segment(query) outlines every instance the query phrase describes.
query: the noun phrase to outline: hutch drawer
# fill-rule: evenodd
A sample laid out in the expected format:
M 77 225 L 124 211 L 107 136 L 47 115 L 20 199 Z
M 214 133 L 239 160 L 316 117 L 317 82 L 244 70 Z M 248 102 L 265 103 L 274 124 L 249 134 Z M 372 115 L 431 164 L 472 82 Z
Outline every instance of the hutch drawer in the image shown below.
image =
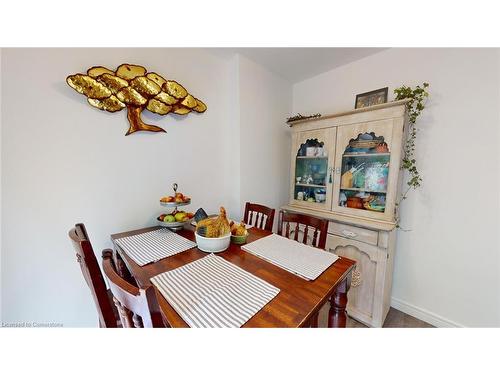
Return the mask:
M 339 223 L 331 221 L 330 220 L 328 228 L 328 233 L 342 237 L 347 238 L 377 246 L 378 240 L 378 232 L 368 229 Z

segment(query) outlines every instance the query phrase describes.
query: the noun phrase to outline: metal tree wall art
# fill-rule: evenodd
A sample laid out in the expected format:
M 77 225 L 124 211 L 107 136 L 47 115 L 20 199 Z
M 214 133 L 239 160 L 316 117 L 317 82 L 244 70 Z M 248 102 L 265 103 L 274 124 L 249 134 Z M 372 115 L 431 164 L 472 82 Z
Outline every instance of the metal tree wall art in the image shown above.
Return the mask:
M 203 113 L 207 108 L 203 102 L 193 96 L 180 84 L 172 80 L 167 80 L 158 74 L 152 72 L 148 73 L 144 67 L 136 65 L 122 64 L 114 71 L 101 66 L 93 67 L 87 70 L 87 74 L 76 74 L 68 76 L 66 80 L 69 86 L 87 97 L 88 103 L 96 108 L 110 112 L 116 112 L 126 108 L 128 112 L 127 116 L 130 126 L 126 135 L 139 131 L 166 132 L 161 127 L 145 124 L 140 116 L 144 109 L 163 116 L 172 113 L 180 115 L 185 115 L 192 111 Z

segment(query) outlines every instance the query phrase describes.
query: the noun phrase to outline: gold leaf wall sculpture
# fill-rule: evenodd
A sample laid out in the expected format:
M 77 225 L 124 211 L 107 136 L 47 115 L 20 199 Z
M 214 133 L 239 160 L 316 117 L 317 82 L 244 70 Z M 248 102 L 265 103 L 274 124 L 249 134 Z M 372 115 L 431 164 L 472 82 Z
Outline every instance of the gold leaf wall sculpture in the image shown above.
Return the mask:
M 205 112 L 207 107 L 203 102 L 192 95 L 180 84 L 173 80 L 168 80 L 156 73 L 149 72 L 142 66 L 127 64 L 122 64 L 114 71 L 101 66 L 93 67 L 87 70 L 87 74 L 76 74 L 68 76 L 66 80 L 69 86 L 87 97 L 88 103 L 93 107 L 110 112 L 116 112 L 126 108 L 128 112 L 127 116 L 130 126 L 126 135 L 139 131 L 166 132 L 161 127 L 145 124 L 141 118 L 141 113 L 145 109 L 163 116 L 172 113 L 184 116 L 192 111 L 199 113 Z

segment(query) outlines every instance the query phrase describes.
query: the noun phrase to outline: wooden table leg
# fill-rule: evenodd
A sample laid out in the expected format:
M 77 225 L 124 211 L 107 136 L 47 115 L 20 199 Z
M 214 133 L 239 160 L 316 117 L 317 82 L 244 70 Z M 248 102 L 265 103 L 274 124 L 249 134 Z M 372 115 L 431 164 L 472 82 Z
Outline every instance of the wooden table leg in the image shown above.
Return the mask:
M 338 285 L 334 293 L 330 299 L 330 307 L 328 317 L 328 328 L 345 328 L 347 323 L 347 319 L 346 308 L 348 300 L 347 293 L 350 287 L 351 275 L 350 272 L 345 279 Z

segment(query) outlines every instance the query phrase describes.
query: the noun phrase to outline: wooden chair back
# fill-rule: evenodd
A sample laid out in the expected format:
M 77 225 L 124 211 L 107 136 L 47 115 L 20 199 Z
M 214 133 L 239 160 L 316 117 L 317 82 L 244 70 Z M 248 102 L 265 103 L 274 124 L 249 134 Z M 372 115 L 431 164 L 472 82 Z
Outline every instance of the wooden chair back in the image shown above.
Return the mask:
M 113 296 L 113 300 L 118 310 L 123 328 L 146 328 L 163 327 L 165 326 L 161 317 L 156 299 L 154 288 L 150 286 L 145 289 L 141 289 L 133 285 L 118 275 L 113 261 L 112 250 L 107 249 L 102 252 L 104 274 L 108 280 Z
M 249 224 L 261 229 L 272 231 L 274 220 L 275 213 L 275 209 L 270 208 L 262 205 L 248 202 L 246 202 L 244 216 L 243 221 L 247 224 Z
M 91 244 L 84 224 L 78 223 L 69 232 L 69 236 L 73 244 L 76 254 L 77 262 L 79 263 L 84 279 L 89 287 L 96 306 L 98 311 L 100 327 L 113 328 L 117 328 L 117 320 L 109 298 L 107 288 Z
M 326 243 L 328 224 L 328 220 L 301 214 L 288 212 L 284 211 L 280 211 L 279 217 L 278 234 L 286 237 L 321 249 L 325 249 Z

